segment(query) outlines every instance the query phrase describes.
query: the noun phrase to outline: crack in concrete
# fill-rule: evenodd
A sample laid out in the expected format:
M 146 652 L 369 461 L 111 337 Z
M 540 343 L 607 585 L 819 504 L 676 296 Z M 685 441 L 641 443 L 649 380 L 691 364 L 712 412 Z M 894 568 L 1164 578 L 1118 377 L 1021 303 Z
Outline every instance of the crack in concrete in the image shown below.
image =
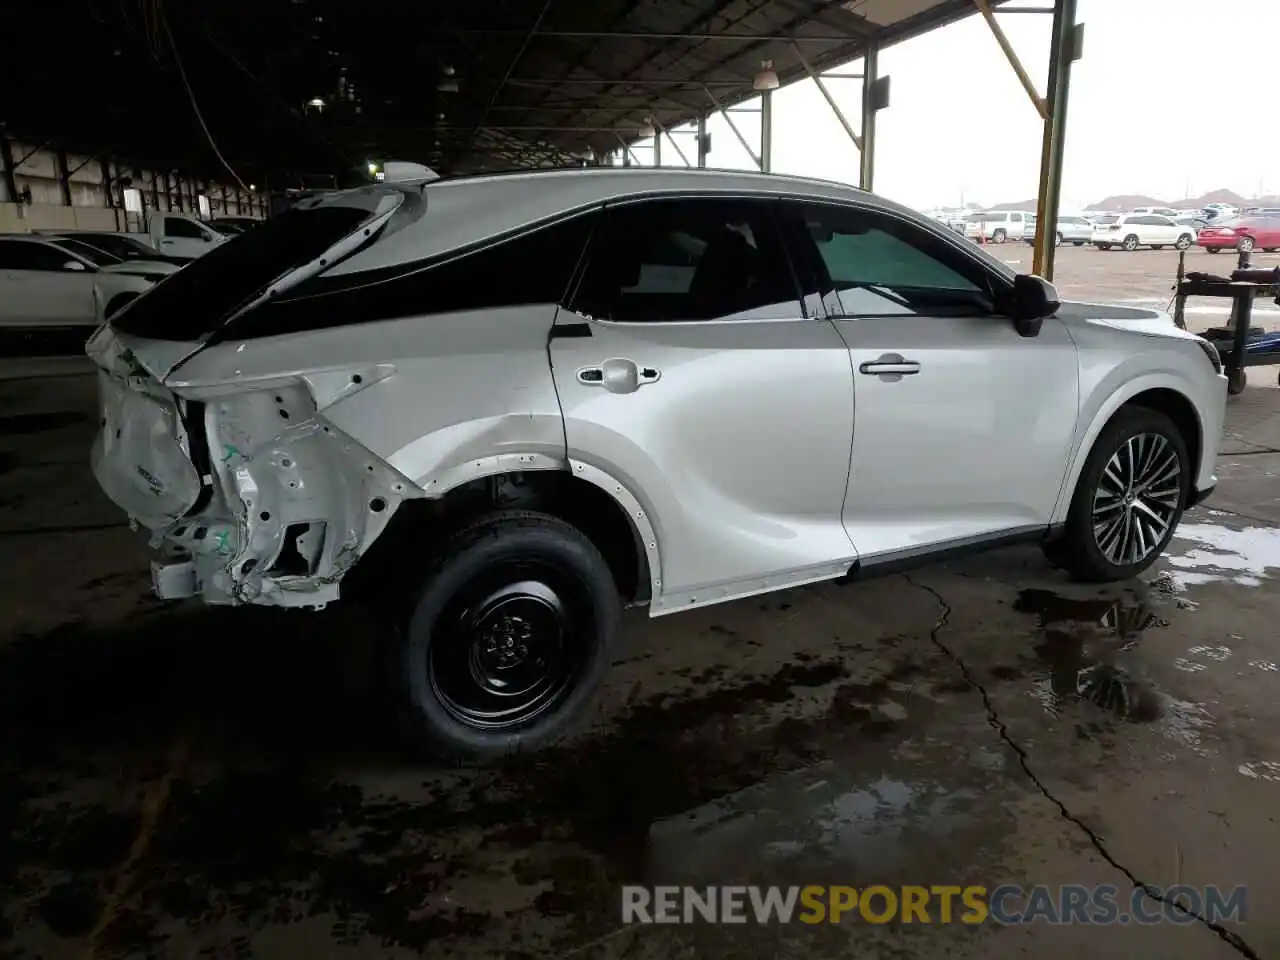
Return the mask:
M 1013 737 L 996 709 L 984 685 L 975 679 L 964 660 L 939 638 L 939 634 L 948 624 L 952 608 L 937 589 L 916 580 L 909 574 L 901 574 L 908 584 L 931 595 L 940 606 L 940 613 L 930 631 L 930 640 L 960 671 L 964 679 L 981 697 L 988 722 L 1008 748 L 1017 756 L 1022 771 L 1042 795 L 1058 809 L 1060 817 L 1081 830 L 1103 860 L 1126 877 L 1135 889 L 1141 889 L 1146 896 L 1173 908 L 1182 914 L 1193 917 L 1248 960 L 1262 960 L 1240 935 L 1171 899 L 1166 898 L 1158 888 L 1141 880 L 1113 856 L 1101 838 L 1058 799 L 1032 769 L 1028 753 Z

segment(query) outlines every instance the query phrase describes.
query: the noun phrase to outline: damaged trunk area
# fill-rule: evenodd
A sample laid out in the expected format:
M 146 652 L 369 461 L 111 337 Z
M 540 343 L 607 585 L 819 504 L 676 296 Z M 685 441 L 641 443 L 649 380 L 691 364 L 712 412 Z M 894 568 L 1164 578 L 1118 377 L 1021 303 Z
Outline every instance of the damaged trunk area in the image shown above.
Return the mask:
M 136 522 L 151 530 L 153 582 L 158 596 L 167 599 L 200 596 L 209 603 L 249 603 L 293 607 L 319 607 L 339 597 L 339 580 L 383 530 L 403 500 L 420 492 L 410 481 L 328 422 L 318 408 L 312 386 L 301 377 L 251 390 L 214 386 L 173 390 L 164 387 L 108 331 L 91 354 L 100 365 L 101 425 L 92 460 L 94 472 L 105 492 Z

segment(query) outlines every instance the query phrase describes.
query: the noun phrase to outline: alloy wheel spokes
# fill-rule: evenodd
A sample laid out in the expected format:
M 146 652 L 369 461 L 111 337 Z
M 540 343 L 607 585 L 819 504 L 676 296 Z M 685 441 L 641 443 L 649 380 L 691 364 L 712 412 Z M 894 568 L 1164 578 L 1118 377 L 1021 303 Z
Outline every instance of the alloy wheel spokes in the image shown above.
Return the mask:
M 1093 497 L 1092 514 L 1095 540 L 1100 550 L 1109 561 L 1120 566 L 1136 564 L 1146 559 L 1161 546 L 1169 533 L 1182 500 L 1182 473 L 1179 453 L 1163 435 L 1144 433 L 1129 438 L 1111 457 L 1104 468 Z

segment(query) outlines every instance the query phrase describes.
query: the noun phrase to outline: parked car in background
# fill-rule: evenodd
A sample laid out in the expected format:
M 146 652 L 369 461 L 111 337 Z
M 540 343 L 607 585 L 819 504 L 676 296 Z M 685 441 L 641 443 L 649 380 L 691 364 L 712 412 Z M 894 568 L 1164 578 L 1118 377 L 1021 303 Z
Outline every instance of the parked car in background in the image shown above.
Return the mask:
M 171 256 L 163 253 L 132 236 L 120 233 L 83 231 L 67 232 L 42 232 L 40 234 L 54 239 L 63 238 L 76 240 L 93 247 L 121 261 L 136 262 L 144 261 L 170 264 L 176 267 L 190 262 L 195 258 Z
M 1247 217 L 1227 220 L 1205 226 L 1199 233 L 1196 242 L 1208 252 L 1215 253 L 1228 249 L 1244 252 L 1260 249 L 1270 253 L 1280 249 L 1280 217 Z
M 1092 224 L 1083 215 L 1059 215 L 1056 225 L 1056 243 L 1060 245 L 1066 243 L 1070 243 L 1076 246 L 1081 246 L 1090 241 L 1092 236 Z M 1029 244 L 1034 244 L 1037 222 L 1038 218 L 1036 214 L 1028 214 L 1025 225 L 1026 233 L 1023 239 Z
M 207 222 L 214 230 L 225 231 L 230 231 L 234 234 L 242 233 L 264 222 L 260 219 L 249 217 L 217 217 Z
M 1197 233 L 1206 225 L 1207 221 L 1198 215 L 1182 215 L 1174 218 L 1175 224 L 1192 230 Z
M 597 168 L 371 185 L 298 205 L 189 265 L 104 324 L 86 348 L 99 369 L 101 427 L 90 458 L 98 483 L 121 510 L 153 533 L 152 580 L 161 598 L 306 609 L 362 595 L 385 615 L 398 710 L 420 742 L 438 753 L 494 759 L 547 744 L 578 717 L 616 654 L 622 607 L 642 604 L 653 617 L 1025 538 L 1080 579 L 1109 582 L 1134 577 L 1161 555 L 1185 510 L 1211 492 L 1227 394 L 1216 349 L 1157 310 L 1061 302 L 1055 289 L 900 205 L 838 184 L 744 172 Z
M 999 244 L 1007 241 L 1023 239 L 1027 232 L 1026 225 L 1027 217 L 1032 215 L 1024 211 L 987 211 L 969 214 L 965 219 L 964 235 L 971 239 L 978 239 Z
M 29 235 L 0 235 L 0 326 L 92 326 L 177 269 L 173 265 L 157 263 L 130 263 L 119 261 L 76 241 L 57 240 Z
M 195 258 L 200 257 L 231 237 L 230 232 L 224 233 L 211 228 L 208 223 L 191 214 L 178 212 L 153 212 L 147 218 L 147 231 L 150 245 L 168 255 Z
M 1164 207 L 1140 206 L 1132 209 L 1129 213 L 1142 215 L 1153 214 L 1173 218 L 1179 215 L 1180 211 L 1169 207 Z
M 1116 246 L 1130 252 L 1144 246 L 1159 249 L 1171 245 L 1182 251 L 1195 243 L 1196 233 L 1191 227 L 1179 225 L 1170 217 L 1153 214 L 1106 215 L 1094 223 L 1091 242 L 1101 250 L 1109 250 Z

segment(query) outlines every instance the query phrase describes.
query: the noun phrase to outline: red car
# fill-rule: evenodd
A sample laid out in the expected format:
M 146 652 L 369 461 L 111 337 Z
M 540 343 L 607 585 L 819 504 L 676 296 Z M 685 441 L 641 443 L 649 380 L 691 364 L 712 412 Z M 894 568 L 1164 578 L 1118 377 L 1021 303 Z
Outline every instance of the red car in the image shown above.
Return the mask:
M 1250 251 L 1256 248 L 1269 252 L 1280 250 L 1280 218 L 1245 217 L 1205 226 L 1199 231 L 1197 243 L 1209 253 L 1216 253 L 1224 249 Z

